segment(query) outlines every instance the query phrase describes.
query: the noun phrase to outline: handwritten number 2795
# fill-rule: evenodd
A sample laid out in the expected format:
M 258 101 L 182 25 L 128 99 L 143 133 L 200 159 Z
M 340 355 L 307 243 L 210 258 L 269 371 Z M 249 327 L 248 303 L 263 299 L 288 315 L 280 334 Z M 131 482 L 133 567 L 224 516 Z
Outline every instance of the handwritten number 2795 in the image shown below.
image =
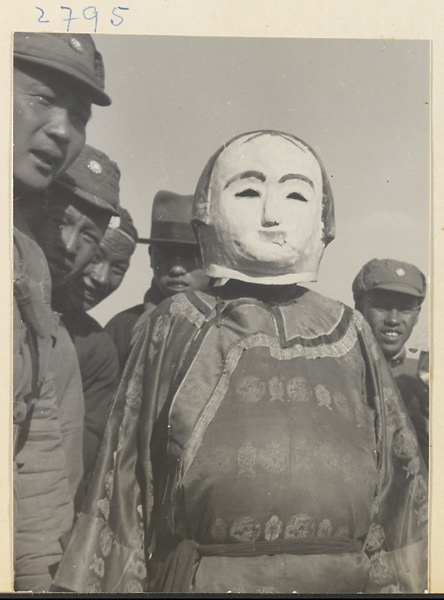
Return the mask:
M 85 7 L 82 11 L 82 15 L 85 20 L 94 21 L 94 33 L 97 32 L 98 20 L 99 13 L 94 5 Z M 126 11 L 130 9 L 126 7 L 115 6 L 111 11 L 114 18 L 110 18 L 110 22 L 113 26 L 118 27 L 124 22 L 124 17 L 117 11 Z M 62 20 L 67 22 L 67 27 L 66 31 L 69 32 L 71 22 L 80 18 L 77 16 L 73 16 L 73 12 L 70 7 L 60 6 L 62 10 L 68 11 L 68 16 Z M 35 6 L 35 7 L 40 13 L 38 20 L 39 23 L 49 23 L 50 19 L 45 19 L 45 11 L 41 7 Z

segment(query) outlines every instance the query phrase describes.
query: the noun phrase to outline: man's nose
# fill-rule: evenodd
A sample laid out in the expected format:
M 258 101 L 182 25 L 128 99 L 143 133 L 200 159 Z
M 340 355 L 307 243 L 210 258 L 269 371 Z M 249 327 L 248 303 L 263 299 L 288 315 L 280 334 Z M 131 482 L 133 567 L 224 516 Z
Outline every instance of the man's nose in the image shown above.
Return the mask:
M 69 228 L 62 228 L 61 233 L 61 245 L 65 255 L 68 255 L 72 260 L 75 256 L 78 250 L 79 242 L 79 238 L 78 233 L 75 229 Z
M 175 277 L 179 277 L 185 275 L 187 271 L 186 270 L 184 266 L 179 262 L 176 261 L 171 267 L 169 271 L 170 276 Z
M 280 224 L 281 220 L 280 210 L 279 206 L 278 201 L 275 195 L 271 194 L 267 194 L 264 201 L 262 219 L 262 227 L 270 227 L 275 226 Z
M 392 325 L 399 324 L 400 320 L 400 316 L 399 311 L 395 308 L 391 308 L 391 309 L 387 311 L 385 321 L 390 324 Z
M 106 263 L 98 263 L 95 267 L 90 274 L 90 278 L 98 285 L 104 287 L 108 285 L 109 279 L 109 265 Z
M 69 141 L 71 134 L 71 122 L 69 112 L 66 108 L 59 106 L 54 106 L 51 112 L 50 117 L 44 129 L 47 135 L 51 136 L 64 143 Z

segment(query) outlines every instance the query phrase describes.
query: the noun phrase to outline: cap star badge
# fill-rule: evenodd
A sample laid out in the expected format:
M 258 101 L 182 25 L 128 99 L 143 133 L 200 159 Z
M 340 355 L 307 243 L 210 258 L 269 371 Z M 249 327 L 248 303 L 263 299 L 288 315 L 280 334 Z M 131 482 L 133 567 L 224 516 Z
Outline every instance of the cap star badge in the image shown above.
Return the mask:
M 406 273 L 406 271 L 402 268 L 397 268 L 395 271 L 396 275 L 398 275 L 400 277 L 404 277 Z
M 80 53 L 83 52 L 83 47 L 81 43 L 77 38 L 73 37 L 71 39 L 70 37 L 69 43 L 74 50 Z
M 90 160 L 88 164 L 87 165 L 88 169 L 90 169 L 94 174 L 98 175 L 102 173 L 102 167 L 100 163 L 98 161 L 94 160 Z
M 119 216 L 112 216 L 108 224 L 108 227 L 112 229 L 116 229 L 120 227 L 121 221 L 121 217 Z

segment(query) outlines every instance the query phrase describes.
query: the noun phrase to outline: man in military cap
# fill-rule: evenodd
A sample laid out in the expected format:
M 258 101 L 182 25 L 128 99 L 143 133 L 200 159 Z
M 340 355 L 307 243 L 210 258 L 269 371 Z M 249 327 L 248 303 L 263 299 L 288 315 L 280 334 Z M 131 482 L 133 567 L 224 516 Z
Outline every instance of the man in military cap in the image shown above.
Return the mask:
M 42 192 L 75 160 L 85 143 L 85 129 L 91 113 L 91 104 L 110 105 L 110 100 L 104 91 L 104 72 L 102 59 L 89 35 L 30 33 L 16 33 L 14 39 L 14 83 L 13 128 L 14 142 L 13 165 L 14 187 L 14 370 L 14 484 L 15 558 L 15 589 L 41 591 L 49 589 L 52 572 L 62 553 L 59 537 L 70 529 L 74 515 L 72 488 L 61 445 L 63 437 L 54 379 L 60 347 L 66 343 L 66 332 L 58 327 L 57 320 L 51 309 L 51 280 L 46 260 L 29 227 L 29 216 L 34 204 L 42 202 Z M 43 477 L 44 464 L 37 464 L 43 438 L 53 443 L 52 453 L 53 469 Z M 44 485 L 42 500 L 37 502 L 35 493 L 28 496 L 26 489 L 37 477 Z M 29 444 L 29 433 L 45 430 L 45 434 L 36 445 Z M 73 364 L 72 381 L 65 381 L 66 385 L 75 387 L 80 379 L 78 368 Z M 27 464 L 18 463 L 17 455 L 24 452 L 26 446 L 28 450 Z M 59 346 L 54 350 L 55 338 Z
M 139 238 L 139 243 L 149 244 L 149 252 L 153 274 L 151 286 L 145 294 L 143 302 L 116 315 L 109 321 L 105 328 L 114 340 L 118 353 L 121 371 L 128 357 L 133 329 L 142 313 L 151 312 L 162 300 L 179 292 L 185 292 L 189 290 L 206 290 L 210 284 L 210 279 L 203 274 L 200 250 L 191 223 L 193 195 L 186 196 L 167 191 L 159 191 L 154 198 L 152 212 L 151 233 L 150 238 Z
M 397 382 L 400 391 L 416 430 L 425 462 L 428 464 L 428 421 L 429 417 L 428 390 L 418 372 L 418 361 L 406 356 L 406 344 L 418 320 L 421 306 L 426 294 L 426 280 L 424 275 L 415 265 L 391 259 L 373 259 L 363 266 L 354 280 L 352 288 L 356 308 L 364 315 L 370 325 Z
M 113 216 L 93 258 L 78 277 L 54 290 L 53 295 L 53 307 L 62 313 L 64 322 L 73 340 L 78 356 L 82 379 L 85 407 L 85 420 L 83 442 L 83 452 L 85 491 L 97 456 L 100 442 L 117 385 L 119 369 L 117 354 L 113 341 L 105 330 L 87 312 L 118 288 L 127 270 L 137 242 L 137 231 L 134 226 L 130 214 L 123 207 L 117 206 L 118 216 Z
M 70 410 L 75 426 L 77 444 L 72 442 L 73 436 L 63 440 L 70 469 L 75 469 L 78 506 L 83 495 L 83 463 L 88 471 L 94 462 L 90 455 L 97 451 L 98 438 L 103 428 L 98 433 L 94 417 L 99 414 L 100 425 L 106 417 L 117 383 L 118 364 L 114 343 L 99 324 L 75 304 L 69 282 L 81 274 L 96 254 L 111 217 L 118 218 L 120 171 L 117 164 L 108 158 L 106 154 L 86 144 L 76 161 L 49 188 L 46 200 L 30 216 L 30 227 L 46 256 L 51 274 L 53 287 L 52 292 L 53 308 L 58 311 L 74 343 L 80 368 L 83 391 L 81 410 L 74 411 L 70 402 Z M 62 372 L 56 375 L 56 383 L 60 375 L 64 378 L 71 365 L 66 363 Z M 68 402 L 63 398 L 64 405 Z

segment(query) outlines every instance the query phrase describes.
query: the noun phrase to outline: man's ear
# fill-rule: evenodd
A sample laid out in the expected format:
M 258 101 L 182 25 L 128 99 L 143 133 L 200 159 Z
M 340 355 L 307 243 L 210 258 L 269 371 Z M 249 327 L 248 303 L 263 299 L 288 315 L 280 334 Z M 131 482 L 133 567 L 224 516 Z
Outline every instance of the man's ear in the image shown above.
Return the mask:
M 422 306 L 422 304 L 421 303 L 418 307 L 417 311 L 416 312 L 416 317 L 415 319 L 414 326 L 416 325 L 419 319 L 420 314 Z

